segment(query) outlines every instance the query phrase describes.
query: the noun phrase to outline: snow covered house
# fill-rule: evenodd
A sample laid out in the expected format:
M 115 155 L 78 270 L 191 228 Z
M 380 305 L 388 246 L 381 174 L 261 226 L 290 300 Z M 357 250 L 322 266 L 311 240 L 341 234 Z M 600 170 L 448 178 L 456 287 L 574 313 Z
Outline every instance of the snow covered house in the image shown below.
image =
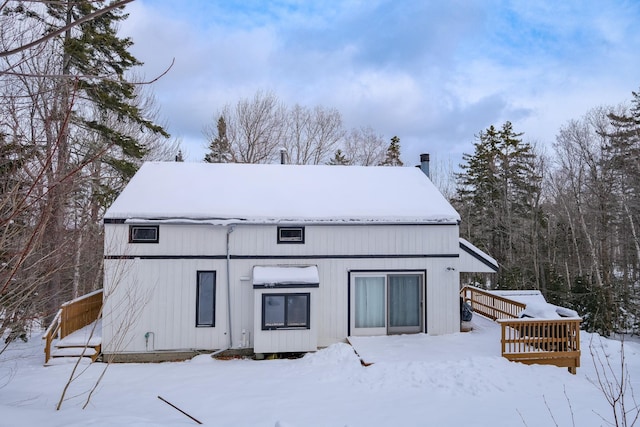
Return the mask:
M 349 336 L 412 333 L 445 334 L 459 331 L 459 272 L 497 272 L 497 262 L 459 237 L 459 215 L 419 168 L 401 167 L 316 166 L 145 162 L 105 215 L 105 265 L 102 349 L 105 355 L 116 355 L 123 360 L 143 359 L 151 354 L 168 358 L 204 351 L 231 349 L 252 349 L 257 353 L 306 352 L 344 340 Z

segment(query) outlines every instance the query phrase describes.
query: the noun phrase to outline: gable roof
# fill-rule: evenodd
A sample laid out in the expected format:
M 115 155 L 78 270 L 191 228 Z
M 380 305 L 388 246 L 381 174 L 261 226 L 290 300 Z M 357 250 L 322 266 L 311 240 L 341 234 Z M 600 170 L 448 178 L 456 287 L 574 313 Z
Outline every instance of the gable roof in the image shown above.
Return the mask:
M 177 162 L 148 162 L 142 166 L 105 214 L 105 219 L 132 219 L 267 222 L 362 222 L 457 223 L 460 219 L 458 214 L 420 169 L 413 167 L 382 167 L 239 164 L 220 164 Z

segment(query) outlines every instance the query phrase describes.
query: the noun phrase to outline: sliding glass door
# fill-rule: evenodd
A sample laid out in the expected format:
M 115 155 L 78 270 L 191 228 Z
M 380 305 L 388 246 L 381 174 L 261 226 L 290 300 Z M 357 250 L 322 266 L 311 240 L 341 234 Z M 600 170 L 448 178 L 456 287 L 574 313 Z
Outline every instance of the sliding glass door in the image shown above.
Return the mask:
M 392 274 L 378 273 L 362 273 L 353 276 L 351 295 L 351 335 L 379 335 L 409 333 L 417 333 L 422 331 L 423 307 L 423 290 L 424 274 L 396 273 Z
M 416 275 L 388 275 L 388 334 L 411 333 L 416 333 L 421 332 L 421 308 L 422 304 L 421 293 L 421 283 L 420 276 Z
M 354 285 L 355 327 L 364 335 L 382 335 L 386 333 L 386 292 L 385 277 L 367 276 L 355 277 Z

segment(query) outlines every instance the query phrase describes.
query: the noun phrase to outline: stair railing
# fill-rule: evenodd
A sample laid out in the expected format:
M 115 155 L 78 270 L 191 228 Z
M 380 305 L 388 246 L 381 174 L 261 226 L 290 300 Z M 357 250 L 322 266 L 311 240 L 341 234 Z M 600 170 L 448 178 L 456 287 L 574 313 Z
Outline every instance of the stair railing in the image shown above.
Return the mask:
M 51 346 L 54 339 L 61 339 L 97 320 L 100 315 L 103 298 L 103 290 L 101 289 L 64 303 L 63 304 L 43 336 L 46 341 L 44 350 L 45 354 L 45 363 L 47 363 L 51 356 Z

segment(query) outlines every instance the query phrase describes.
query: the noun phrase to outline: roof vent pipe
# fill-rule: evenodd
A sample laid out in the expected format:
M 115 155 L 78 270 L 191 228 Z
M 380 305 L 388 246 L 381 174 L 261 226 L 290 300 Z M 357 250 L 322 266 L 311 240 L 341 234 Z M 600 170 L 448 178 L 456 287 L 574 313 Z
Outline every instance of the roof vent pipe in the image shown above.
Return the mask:
M 280 162 L 282 165 L 286 164 L 286 149 L 284 148 L 280 148 Z
M 420 168 L 425 175 L 430 178 L 430 172 L 429 165 L 430 157 L 428 153 L 425 153 L 420 155 Z

